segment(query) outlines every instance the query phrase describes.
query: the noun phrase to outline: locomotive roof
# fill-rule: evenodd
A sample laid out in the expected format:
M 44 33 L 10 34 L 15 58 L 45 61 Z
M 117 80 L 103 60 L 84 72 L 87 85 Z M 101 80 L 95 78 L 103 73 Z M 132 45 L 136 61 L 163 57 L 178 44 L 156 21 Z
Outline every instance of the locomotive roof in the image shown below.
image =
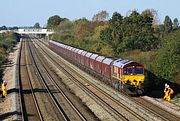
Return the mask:
M 122 68 L 126 65 L 132 63 L 133 61 L 121 59 L 122 58 L 116 60 L 111 64 L 114 66 L 121 67 Z

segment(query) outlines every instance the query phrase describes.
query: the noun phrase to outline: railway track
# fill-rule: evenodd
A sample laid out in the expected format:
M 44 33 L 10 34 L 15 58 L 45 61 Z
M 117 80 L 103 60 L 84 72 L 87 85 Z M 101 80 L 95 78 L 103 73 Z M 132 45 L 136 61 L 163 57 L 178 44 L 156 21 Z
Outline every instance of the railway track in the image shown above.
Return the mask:
M 20 52 L 19 67 L 18 72 L 19 70 L 19 91 L 20 99 L 21 113 L 21 117 L 23 121 L 32 120 L 34 120 L 39 121 L 37 120 L 43 121 L 43 118 L 38 105 L 37 100 L 34 93 L 30 79 L 28 70 L 27 69 L 27 60 L 26 56 L 27 52 L 24 50 L 26 50 L 26 46 L 24 40 L 21 43 Z M 32 104 L 29 104 L 30 103 Z M 29 116 L 30 115 L 32 116 Z
M 151 113 L 157 113 L 155 114 L 163 120 L 166 121 L 179 121 L 180 119 L 180 117 L 176 116 L 178 115 L 171 114 L 174 112 L 169 112 L 165 110 L 164 110 L 161 108 L 152 104 L 152 103 L 146 100 L 141 97 L 134 97 L 133 100 L 134 101 L 138 104 L 140 105 Z
M 68 75 L 68 79 L 69 78 L 85 92 L 100 105 L 107 111 L 117 120 L 121 119 L 122 120 L 146 120 L 143 118 L 120 102 L 116 100 L 105 92 L 99 89 L 98 87 L 91 83 L 89 81 L 74 70 L 70 68 L 68 67 L 70 66 L 63 64 L 65 63 L 58 59 L 53 59 L 55 58 L 51 56 L 53 55 L 48 54 L 46 50 L 45 52 L 39 45 L 39 49 L 40 47 L 44 53 L 44 54 L 48 55 L 48 57 L 56 66 L 60 70 L 67 75 Z M 87 84 L 91 86 L 89 86 L 85 85 Z M 85 82 L 85 83 L 83 82 L 84 80 Z M 129 113 L 131 115 L 128 115 Z M 127 112 L 125 113 L 123 112 Z M 62 64 L 59 64 L 60 63 Z M 122 110 L 119 110 L 120 109 Z M 128 112 L 128 114 L 127 113 Z
M 155 105 L 141 97 L 137 98 L 136 96 L 136 98 L 132 98 L 132 97 L 128 95 L 128 99 L 129 99 L 133 102 L 134 102 L 145 109 L 142 110 L 145 110 L 149 113 L 159 118 L 157 118 L 159 121 L 159 119 L 162 120 L 170 120 L 175 121 L 180 120 L 180 117 L 175 114 L 172 112 L 170 112 L 160 107 Z M 123 95 L 125 94 L 127 93 L 123 93 Z M 155 119 L 156 121 L 156 118 L 154 118 Z M 96 86 L 95 84 L 94 86 Z
M 143 108 L 145 108 L 142 110 L 147 110 L 145 111 L 157 117 L 159 118 L 154 118 L 154 120 L 171 120 L 175 121 L 180 120 L 180 117 L 176 116 L 178 115 L 175 115 L 172 113 L 162 109 L 163 108 L 161 108 L 157 106 L 152 104 L 146 100 L 140 97 L 136 98 L 133 98 L 126 95 L 123 95 L 126 97 L 130 100 L 134 102 L 138 105 L 142 107 Z M 81 75 L 79 74 L 75 72 L 76 74 L 77 75 Z M 92 86 L 93 84 L 91 83 L 90 85 Z M 118 102 L 118 100 L 114 100 L 116 101 Z M 108 96 L 107 93 L 106 96 Z M 83 80 L 85 80 L 84 78 Z M 95 84 L 94 86 L 96 86 Z M 115 99 L 111 99 L 113 100 Z
M 41 120 L 39 121 L 48 120 L 62 120 L 66 121 L 73 120 L 80 120 L 84 121 L 86 120 L 83 116 L 70 101 L 60 89 L 57 85 L 53 80 L 49 73 L 45 68 L 44 65 L 40 65 L 41 61 L 38 61 L 38 55 L 35 55 L 36 53 L 33 49 L 29 44 L 30 43 L 28 39 L 27 40 L 23 40 L 21 46 L 19 60 L 18 59 L 19 65 L 18 69 L 19 73 L 19 93 L 20 97 L 21 113 L 21 120 L 25 121 L 30 120 L 36 121 Z M 64 101 L 59 100 L 64 98 L 71 107 L 76 113 L 76 114 L 69 111 L 71 113 L 68 115 L 65 113 L 68 113 L 63 110 L 61 106 L 62 105 L 64 105 Z M 60 98 L 58 101 L 57 96 L 58 94 Z M 66 111 L 71 109 L 67 107 Z M 52 84 L 49 83 L 52 82 L 54 83 Z M 47 95 L 43 97 L 42 95 Z M 49 113 L 44 113 L 44 112 L 48 112 Z M 46 81 L 49 80 L 49 82 Z M 44 104 L 41 103 L 43 102 Z
M 29 49 L 32 56 L 36 55 L 36 57 L 33 57 L 33 60 L 42 80 L 43 84 L 46 88 L 48 93 L 56 106 L 63 117 L 63 120 L 80 120 L 85 121 L 86 119 L 81 113 L 73 104 L 64 93 L 60 88 L 53 77 L 52 78 L 50 71 L 49 73 L 49 69 L 46 66 L 46 65 L 43 60 L 39 58 L 40 56 L 36 50 L 34 46 L 32 46 L 32 42 L 29 42 Z M 66 107 L 62 107 L 61 104 L 66 105 Z M 52 92 L 55 91 L 56 93 Z M 39 59 L 39 63 L 38 61 Z

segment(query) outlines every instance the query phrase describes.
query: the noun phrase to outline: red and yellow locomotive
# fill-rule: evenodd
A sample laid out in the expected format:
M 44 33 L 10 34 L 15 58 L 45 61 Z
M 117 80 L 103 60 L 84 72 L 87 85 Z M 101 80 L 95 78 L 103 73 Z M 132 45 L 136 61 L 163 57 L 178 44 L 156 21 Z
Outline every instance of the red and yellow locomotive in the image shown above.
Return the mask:
M 89 72 L 107 83 L 117 89 L 126 90 L 128 90 L 129 95 L 130 94 L 142 94 L 144 91 L 144 86 L 143 88 L 145 78 L 143 65 L 137 63 L 133 61 L 121 59 L 114 59 L 103 56 L 93 53 L 77 48 L 61 43 L 60 43 L 50 40 L 49 43 L 50 48 L 68 60 L 81 67 L 85 70 Z

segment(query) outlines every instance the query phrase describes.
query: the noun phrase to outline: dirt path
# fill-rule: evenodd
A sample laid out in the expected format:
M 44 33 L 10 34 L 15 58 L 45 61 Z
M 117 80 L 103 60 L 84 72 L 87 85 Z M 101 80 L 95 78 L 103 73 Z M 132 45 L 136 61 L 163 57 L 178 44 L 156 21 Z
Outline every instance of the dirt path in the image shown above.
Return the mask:
M 3 80 L 6 80 L 7 82 L 7 97 L 2 99 L 0 95 L 0 120 L 3 120 L 8 121 L 17 119 L 17 115 L 18 113 L 17 108 L 16 101 L 18 94 L 16 86 L 17 86 L 15 82 L 13 81 L 15 81 L 13 75 L 14 77 L 14 73 L 16 58 L 20 45 L 20 43 L 18 43 L 13 49 L 13 51 L 9 53 L 8 61 L 4 66 L 6 67 L 4 71 L 4 75 Z

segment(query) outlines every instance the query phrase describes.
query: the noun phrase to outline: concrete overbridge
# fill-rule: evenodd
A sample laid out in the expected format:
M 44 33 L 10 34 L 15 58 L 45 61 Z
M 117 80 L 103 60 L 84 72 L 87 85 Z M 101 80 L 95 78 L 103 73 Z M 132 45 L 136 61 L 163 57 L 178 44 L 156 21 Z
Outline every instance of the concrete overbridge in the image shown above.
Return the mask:
M 0 33 L 13 32 L 16 34 L 20 35 L 22 37 L 29 36 L 30 35 L 34 35 L 32 36 L 43 38 L 41 37 L 45 38 L 48 38 L 49 39 L 51 34 L 52 34 L 55 32 L 49 29 L 39 28 L 18 28 L 20 29 L 10 30 L 0 30 Z
M 19 29 L 15 31 L 13 31 L 21 35 L 33 35 L 37 36 L 42 37 L 44 36 L 45 38 L 45 36 L 50 37 L 48 36 L 54 33 L 53 31 L 49 29 L 35 28 L 22 28 L 24 29 Z

